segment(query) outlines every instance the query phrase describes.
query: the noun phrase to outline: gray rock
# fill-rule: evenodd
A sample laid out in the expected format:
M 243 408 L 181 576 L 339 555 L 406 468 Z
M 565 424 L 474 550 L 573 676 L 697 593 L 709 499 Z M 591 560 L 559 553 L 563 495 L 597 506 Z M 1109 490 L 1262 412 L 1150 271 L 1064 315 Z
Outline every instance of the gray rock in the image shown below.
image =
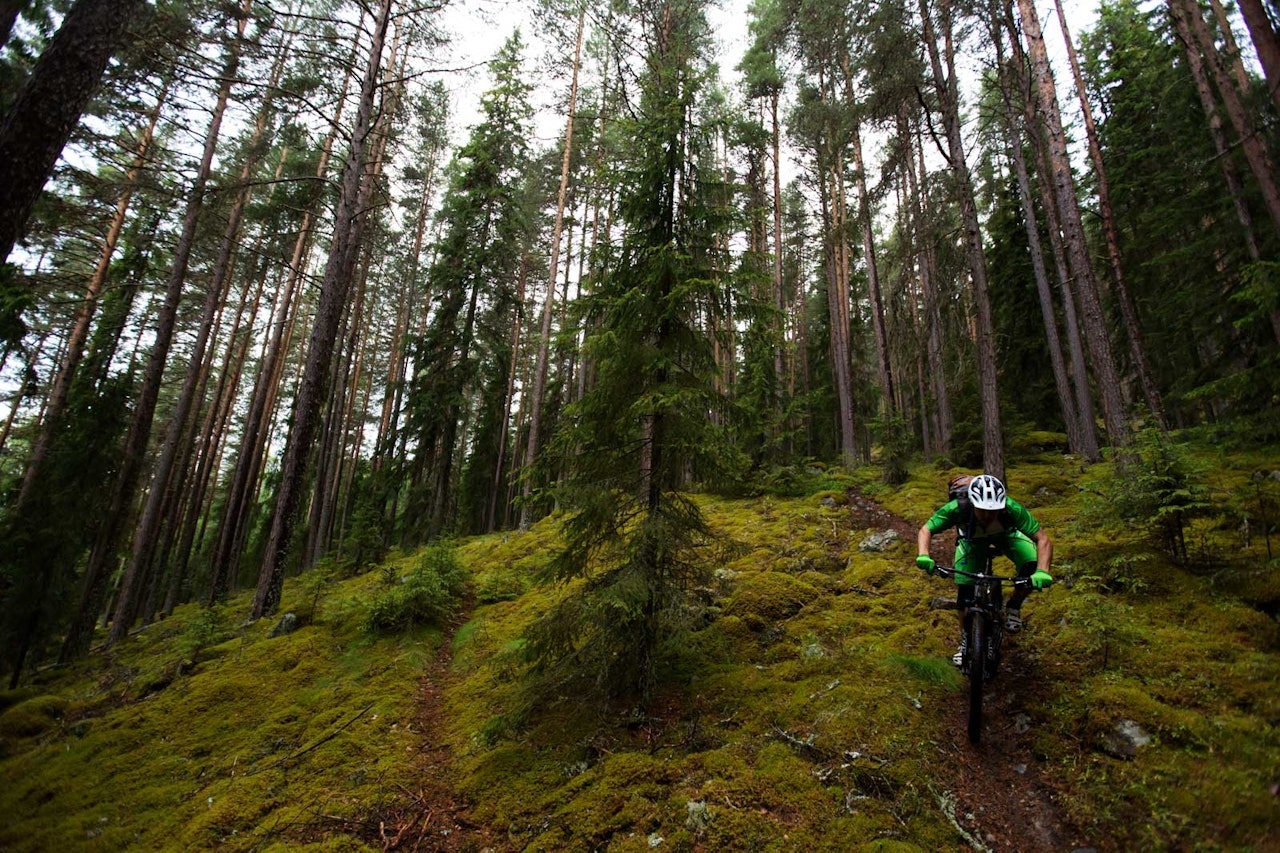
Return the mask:
M 1151 737 L 1141 728 L 1139 724 L 1131 720 L 1120 720 L 1104 740 L 1103 745 L 1104 751 L 1118 758 L 1131 759 L 1136 756 L 1138 749 L 1148 745 L 1151 741 Z
M 861 542 L 859 546 L 859 551 L 866 552 L 883 552 L 901 539 L 896 530 L 891 529 L 887 529 L 876 533 L 872 534 Z
M 292 633 L 300 627 L 298 617 L 293 612 L 286 612 L 269 635 L 273 638 Z

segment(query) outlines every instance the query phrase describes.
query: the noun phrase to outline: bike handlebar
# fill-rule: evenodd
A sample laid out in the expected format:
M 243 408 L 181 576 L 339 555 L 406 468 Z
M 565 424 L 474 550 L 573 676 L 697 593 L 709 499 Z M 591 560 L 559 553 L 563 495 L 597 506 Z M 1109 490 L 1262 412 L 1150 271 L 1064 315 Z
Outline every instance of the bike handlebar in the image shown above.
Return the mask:
M 975 581 L 1010 582 L 1016 587 L 1030 586 L 1031 582 L 1030 577 L 1024 577 L 991 575 L 971 572 L 952 567 L 937 565 L 934 571 L 941 577 L 952 577 L 958 574 L 974 579 Z

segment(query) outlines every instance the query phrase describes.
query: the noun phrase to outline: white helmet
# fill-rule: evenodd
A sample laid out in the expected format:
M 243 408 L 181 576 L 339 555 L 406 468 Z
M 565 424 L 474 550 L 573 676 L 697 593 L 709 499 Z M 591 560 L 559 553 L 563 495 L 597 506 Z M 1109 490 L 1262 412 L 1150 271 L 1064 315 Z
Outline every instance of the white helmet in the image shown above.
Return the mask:
M 977 508 L 995 510 L 1003 509 L 1006 504 L 1006 489 L 999 479 L 991 475 L 983 474 L 974 478 L 969 486 L 969 496 L 972 506 Z

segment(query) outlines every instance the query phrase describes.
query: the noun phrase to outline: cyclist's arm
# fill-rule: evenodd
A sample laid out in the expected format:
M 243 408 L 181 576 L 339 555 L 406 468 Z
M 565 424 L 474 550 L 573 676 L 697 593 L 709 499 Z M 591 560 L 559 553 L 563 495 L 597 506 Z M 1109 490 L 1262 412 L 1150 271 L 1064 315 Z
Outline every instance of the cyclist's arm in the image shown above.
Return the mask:
M 953 500 L 939 508 L 923 526 L 919 529 L 917 537 L 918 547 L 918 554 L 928 555 L 932 535 L 955 525 L 957 520 L 958 510 L 958 502 Z
M 1041 528 L 1031 537 L 1036 546 L 1037 562 L 1037 571 L 1049 572 L 1052 563 L 1053 547 L 1052 541 L 1046 532 Z
M 918 545 L 918 554 L 927 556 L 930 552 L 930 546 L 932 534 L 927 524 L 920 527 L 917 537 Z
M 1018 502 L 1010 498 L 1005 505 L 1011 514 L 1017 529 L 1033 541 L 1036 547 L 1038 571 L 1048 572 L 1051 566 L 1053 550 L 1052 540 L 1028 510 Z

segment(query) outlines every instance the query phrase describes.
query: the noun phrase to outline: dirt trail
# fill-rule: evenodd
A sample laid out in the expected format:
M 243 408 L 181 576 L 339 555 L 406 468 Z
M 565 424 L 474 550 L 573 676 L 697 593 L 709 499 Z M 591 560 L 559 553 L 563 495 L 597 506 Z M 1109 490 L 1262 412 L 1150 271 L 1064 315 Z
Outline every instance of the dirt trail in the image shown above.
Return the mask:
M 422 737 L 416 762 L 419 771 L 417 791 L 403 791 L 412 799 L 383 817 L 380 838 L 370 840 L 384 850 L 469 852 L 509 850 L 511 846 L 487 827 L 472 821 L 469 815 L 470 803 L 454 789 L 452 751 L 443 737 L 445 714 L 443 703 L 445 691 L 451 677 L 452 639 L 456 630 L 470 618 L 475 603 L 469 600 L 450 621 L 436 656 L 424 672 L 417 688 L 417 725 Z
M 947 712 L 949 737 L 938 745 L 948 773 L 935 779 L 944 801 L 939 803 L 972 847 L 994 851 L 1063 851 L 1093 847 L 1078 829 L 1068 824 L 1057 804 L 1062 793 L 1041 775 L 1032 749 L 1037 713 L 1045 694 L 1043 674 L 1035 672 L 1018 650 L 1020 643 L 1035 642 L 1034 607 L 1028 607 L 1028 631 L 1007 639 L 1004 667 L 987 694 L 983 743 L 976 747 L 967 742 L 965 697 L 958 693 Z M 383 818 L 380 839 L 368 839 L 386 850 L 427 851 L 505 851 L 517 849 L 506 838 L 470 819 L 470 804 L 453 788 L 452 752 L 441 735 L 444 719 L 443 696 L 450 677 L 452 633 L 470 617 L 472 601 L 452 619 L 437 656 L 424 673 L 418 688 L 418 725 L 424 739 L 417 759 L 420 771 L 418 791 L 405 791 L 412 799 Z M 894 529 L 906 542 L 914 542 L 917 527 L 864 496 L 850 493 L 850 519 L 852 528 Z M 949 560 L 951 547 L 944 537 L 934 537 L 935 559 Z
M 1063 851 L 1095 847 L 1065 819 L 1057 804 L 1063 794 L 1041 775 L 1033 750 L 1037 712 L 1046 696 L 1044 674 L 1036 671 L 1018 650 L 1021 644 L 1036 642 L 1034 597 L 1027 605 L 1027 629 L 1019 635 L 1006 635 L 1001 671 L 985 692 L 983 742 L 975 747 L 967 741 L 967 694 L 957 694 L 947 714 L 949 739 L 938 745 L 951 769 L 949 776 L 936 780 L 955 801 L 946 804 L 958 829 L 967 834 L 971 845 L 994 851 Z M 918 527 L 863 495 L 850 493 L 851 524 L 855 528 L 894 529 L 907 542 L 914 543 Z M 930 552 L 937 561 L 951 563 L 953 535 L 934 536 Z

